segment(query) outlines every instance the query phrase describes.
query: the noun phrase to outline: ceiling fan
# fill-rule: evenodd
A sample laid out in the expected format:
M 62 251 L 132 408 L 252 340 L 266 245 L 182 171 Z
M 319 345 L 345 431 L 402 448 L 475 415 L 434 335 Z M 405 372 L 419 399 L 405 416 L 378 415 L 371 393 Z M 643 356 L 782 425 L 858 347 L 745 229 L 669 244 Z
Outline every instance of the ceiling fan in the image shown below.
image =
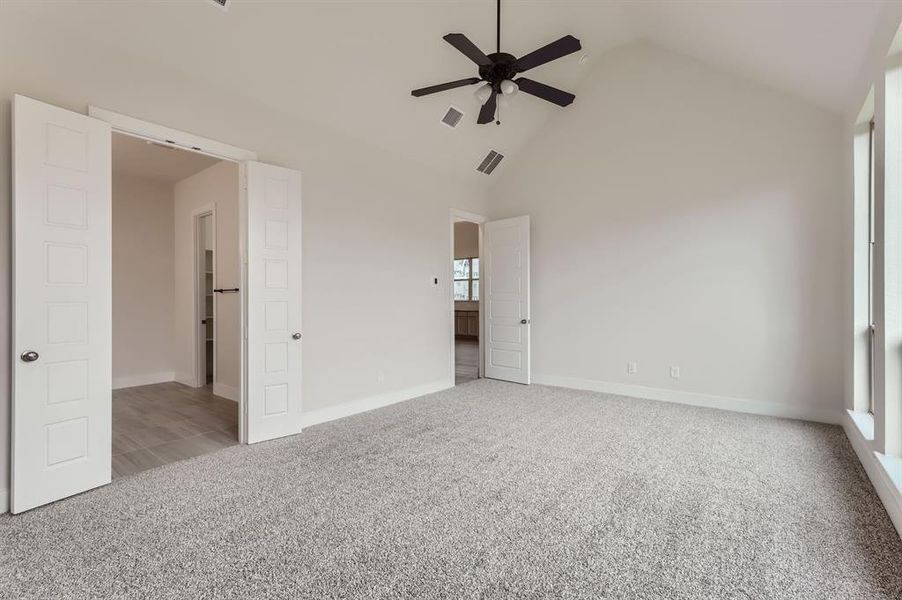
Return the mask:
M 477 120 L 477 124 L 487 124 L 495 118 L 497 109 L 498 93 L 509 97 L 515 95 L 519 90 L 563 107 L 573 103 L 575 95 L 524 77 L 515 77 L 521 73 L 575 52 L 581 49 L 580 41 L 571 35 L 565 36 L 541 48 L 519 58 L 500 51 L 501 17 L 501 0 L 497 0 L 497 39 L 496 52 L 486 55 L 462 33 L 449 33 L 442 38 L 478 65 L 479 77 L 473 77 L 413 90 L 411 94 L 417 97 L 478 83 L 482 81 L 486 82 L 476 91 L 476 98 L 483 104 Z

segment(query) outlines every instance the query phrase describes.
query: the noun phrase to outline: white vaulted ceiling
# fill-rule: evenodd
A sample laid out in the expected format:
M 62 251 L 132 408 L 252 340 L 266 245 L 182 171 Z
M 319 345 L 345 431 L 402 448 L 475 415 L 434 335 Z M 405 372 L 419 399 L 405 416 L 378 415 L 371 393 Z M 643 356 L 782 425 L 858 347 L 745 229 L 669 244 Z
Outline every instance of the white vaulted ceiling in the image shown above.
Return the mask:
M 410 89 L 476 75 L 476 66 L 441 39 L 448 32 L 463 32 L 486 52 L 494 51 L 495 9 L 493 0 L 391 2 L 377 1 L 339 2 L 232 0 L 226 12 L 206 0 L 127 2 L 84 0 L 77 2 L 26 2 L 2 0 L 0 18 L 17 20 L 17 26 L 73 36 L 72 53 L 82 44 L 100 45 L 106 52 L 133 55 L 190 76 L 193 81 L 253 97 L 262 106 L 346 132 L 353 137 L 441 170 L 480 180 L 474 168 L 490 148 L 512 156 L 533 139 L 550 116 L 562 109 L 521 93 L 503 114 L 503 126 L 475 124 L 478 106 L 469 87 L 421 98 L 410 97 Z M 845 108 L 855 92 L 852 88 L 883 3 L 859 0 L 689 1 L 507 1 L 503 5 L 502 50 L 519 56 L 569 33 L 579 38 L 590 59 L 581 65 L 579 53 L 532 70 L 529 77 L 578 94 L 581 83 L 608 49 L 635 41 L 647 41 L 733 71 L 838 113 Z M 466 112 L 463 123 L 453 131 L 438 122 L 451 103 Z
M 871 0 L 775 0 L 703 2 L 650 0 L 630 3 L 630 13 L 636 30 L 645 38 L 671 50 L 685 54 L 786 91 L 835 112 L 844 111 L 855 92 L 854 85 L 884 2 Z

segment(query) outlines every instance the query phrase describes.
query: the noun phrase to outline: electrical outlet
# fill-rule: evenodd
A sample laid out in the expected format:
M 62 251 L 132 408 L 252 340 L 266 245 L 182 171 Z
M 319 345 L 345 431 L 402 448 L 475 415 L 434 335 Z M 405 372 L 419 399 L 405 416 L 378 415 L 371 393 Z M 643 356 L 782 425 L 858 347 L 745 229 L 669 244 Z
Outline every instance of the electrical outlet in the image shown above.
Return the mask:
M 680 377 L 680 367 L 678 366 L 671 366 L 670 369 L 670 377 L 675 379 L 679 379 Z
M 628 374 L 636 374 L 638 370 L 638 366 L 637 362 L 633 361 L 629 361 L 627 366 L 627 370 Z
M 385 376 L 383 371 L 379 370 L 377 374 L 377 382 L 381 383 L 384 382 Z

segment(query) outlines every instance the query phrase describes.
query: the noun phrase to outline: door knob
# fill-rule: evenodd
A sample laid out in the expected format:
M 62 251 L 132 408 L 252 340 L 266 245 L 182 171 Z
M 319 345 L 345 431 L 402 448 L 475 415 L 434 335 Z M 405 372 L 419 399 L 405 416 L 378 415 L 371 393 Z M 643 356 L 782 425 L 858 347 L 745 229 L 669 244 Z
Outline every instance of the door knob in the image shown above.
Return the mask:
M 529 320 L 527 319 L 521 319 L 520 323 L 525 325 L 529 323 Z
M 297 332 L 292 334 L 292 338 L 295 340 L 297 340 L 301 339 L 302 335 L 300 335 L 302 334 Z
M 33 362 L 39 359 L 39 354 L 35 351 L 25 351 L 19 356 L 23 362 Z

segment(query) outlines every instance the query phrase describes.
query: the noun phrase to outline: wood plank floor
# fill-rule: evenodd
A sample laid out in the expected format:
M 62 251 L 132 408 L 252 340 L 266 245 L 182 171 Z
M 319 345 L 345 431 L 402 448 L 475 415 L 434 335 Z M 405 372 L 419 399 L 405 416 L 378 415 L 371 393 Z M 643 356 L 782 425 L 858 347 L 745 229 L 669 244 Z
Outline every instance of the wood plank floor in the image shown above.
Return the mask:
M 173 382 L 116 390 L 112 393 L 112 477 L 116 478 L 221 449 L 238 443 L 238 403 L 212 395 L 212 386 L 193 388 Z
M 457 338 L 455 341 L 455 385 L 478 379 L 478 355 L 479 347 L 478 340 Z

